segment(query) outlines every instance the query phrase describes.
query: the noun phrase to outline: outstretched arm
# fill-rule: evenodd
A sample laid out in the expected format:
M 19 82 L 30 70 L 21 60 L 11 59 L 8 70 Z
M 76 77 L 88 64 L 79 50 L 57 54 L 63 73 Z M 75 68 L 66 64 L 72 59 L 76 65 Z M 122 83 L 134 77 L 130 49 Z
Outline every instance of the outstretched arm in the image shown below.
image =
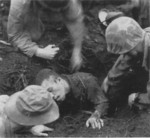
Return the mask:
M 90 78 L 91 83 L 87 83 L 89 84 L 88 95 L 89 100 L 95 105 L 95 110 L 93 114 L 91 116 L 86 122 L 86 126 L 89 127 L 90 125 L 93 129 L 97 128 L 99 129 L 104 126 L 104 122 L 102 118 L 107 114 L 107 111 L 109 106 L 109 102 L 107 98 L 103 92 L 99 84 L 97 79 L 94 76 Z

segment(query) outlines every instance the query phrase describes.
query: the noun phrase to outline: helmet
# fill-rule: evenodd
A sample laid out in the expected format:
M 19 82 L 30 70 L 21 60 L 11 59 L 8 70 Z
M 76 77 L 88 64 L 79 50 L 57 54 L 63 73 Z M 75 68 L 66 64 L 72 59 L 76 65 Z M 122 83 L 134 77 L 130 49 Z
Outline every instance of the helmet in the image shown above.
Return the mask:
M 44 8 L 49 9 L 53 9 L 51 10 L 56 9 L 64 8 L 68 6 L 69 0 L 37 0 L 38 4 Z
M 135 20 L 129 17 L 119 17 L 110 23 L 106 30 L 105 36 L 106 38 L 107 48 L 108 52 L 114 53 L 115 54 L 123 54 L 128 52 L 137 46 L 144 38 L 145 32 Z

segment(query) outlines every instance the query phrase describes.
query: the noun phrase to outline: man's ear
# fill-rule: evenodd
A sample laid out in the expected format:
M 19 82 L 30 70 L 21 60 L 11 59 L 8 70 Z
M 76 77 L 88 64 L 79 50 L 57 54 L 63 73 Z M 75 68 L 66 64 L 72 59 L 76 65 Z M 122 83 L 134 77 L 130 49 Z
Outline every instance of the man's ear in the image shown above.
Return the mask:
M 51 87 L 47 88 L 48 93 L 49 92 L 52 92 L 54 90 L 52 89 L 54 88 Z

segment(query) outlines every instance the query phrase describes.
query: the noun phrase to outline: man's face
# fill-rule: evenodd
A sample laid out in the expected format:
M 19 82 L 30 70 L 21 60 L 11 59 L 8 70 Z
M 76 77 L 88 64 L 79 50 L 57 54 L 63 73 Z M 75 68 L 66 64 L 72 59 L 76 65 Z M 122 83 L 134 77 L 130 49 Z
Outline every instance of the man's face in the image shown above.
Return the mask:
M 50 93 L 51 91 L 51 93 L 53 97 L 56 101 L 63 101 L 65 99 L 66 93 L 65 83 L 66 81 L 60 77 L 58 77 L 51 75 L 53 76 L 51 76 L 47 79 L 42 82 L 41 86 L 42 86 L 48 90 Z

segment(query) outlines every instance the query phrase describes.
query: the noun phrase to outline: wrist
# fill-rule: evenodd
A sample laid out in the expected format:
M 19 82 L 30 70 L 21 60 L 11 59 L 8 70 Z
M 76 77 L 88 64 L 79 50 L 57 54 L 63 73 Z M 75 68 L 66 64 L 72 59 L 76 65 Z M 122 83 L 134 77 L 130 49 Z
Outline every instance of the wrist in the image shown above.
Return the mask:
M 96 118 L 97 119 L 101 117 L 100 113 L 96 110 L 95 111 L 91 116 L 91 118 Z
M 38 48 L 35 53 L 35 56 L 39 57 L 43 57 L 43 49 L 42 48 Z

